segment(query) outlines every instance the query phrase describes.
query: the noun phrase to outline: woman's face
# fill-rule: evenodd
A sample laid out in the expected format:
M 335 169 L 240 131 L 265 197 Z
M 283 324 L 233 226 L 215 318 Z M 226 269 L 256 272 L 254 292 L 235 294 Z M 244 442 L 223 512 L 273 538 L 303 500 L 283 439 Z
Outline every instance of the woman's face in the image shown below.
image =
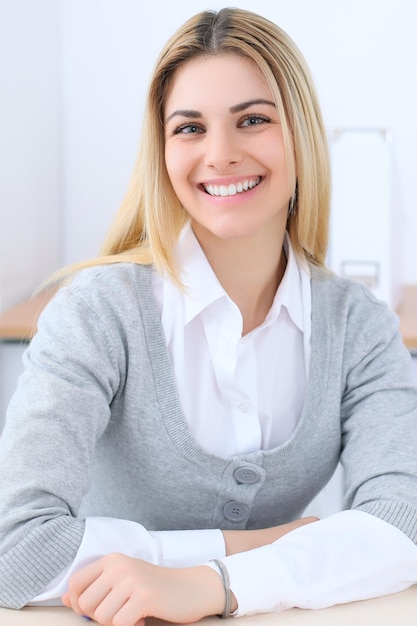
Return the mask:
M 165 157 L 168 174 L 178 198 L 190 216 L 197 236 L 200 240 L 213 235 L 224 240 L 269 235 L 285 228 L 288 204 L 291 193 L 280 120 L 272 94 L 262 74 L 253 61 L 233 54 L 219 56 L 199 57 L 185 63 L 176 73 L 166 99 L 164 111 L 165 133 Z

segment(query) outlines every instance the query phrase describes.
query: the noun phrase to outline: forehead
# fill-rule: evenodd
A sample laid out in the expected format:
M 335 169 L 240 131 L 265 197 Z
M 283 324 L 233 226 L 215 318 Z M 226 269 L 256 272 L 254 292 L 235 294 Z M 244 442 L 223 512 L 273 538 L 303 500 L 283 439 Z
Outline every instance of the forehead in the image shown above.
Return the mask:
M 177 109 L 195 109 L 200 111 L 217 106 L 223 106 L 230 107 L 239 103 L 257 98 L 262 98 L 273 100 L 273 96 L 264 76 L 254 61 L 248 58 L 234 54 L 228 54 L 205 57 L 199 57 L 187 61 L 176 70 L 165 99 L 165 117 Z

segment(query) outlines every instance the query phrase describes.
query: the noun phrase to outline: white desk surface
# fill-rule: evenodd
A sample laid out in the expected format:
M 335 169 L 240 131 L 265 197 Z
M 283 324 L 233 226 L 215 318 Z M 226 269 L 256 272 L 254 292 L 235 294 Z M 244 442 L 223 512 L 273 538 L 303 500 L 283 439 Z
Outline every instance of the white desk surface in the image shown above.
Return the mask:
M 209 618 L 198 622 L 199 626 L 217 626 L 228 623 L 237 626 L 408 626 L 417 626 L 417 585 L 403 592 L 389 596 L 314 611 L 308 610 L 293 609 L 277 614 L 266 614 L 239 618 L 225 622 L 216 617 Z M 68 609 L 64 608 L 28 607 L 18 611 L 9 610 L 0 608 L 0 626 L 86 626 L 94 623 L 81 618 Z M 147 626 L 163 626 L 167 623 L 154 619 L 147 619 Z

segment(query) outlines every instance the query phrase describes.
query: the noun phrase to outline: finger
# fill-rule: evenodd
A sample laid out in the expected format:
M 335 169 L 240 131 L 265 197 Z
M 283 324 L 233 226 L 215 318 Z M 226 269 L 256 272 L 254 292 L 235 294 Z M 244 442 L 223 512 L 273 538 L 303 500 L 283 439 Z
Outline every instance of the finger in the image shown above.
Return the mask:
M 71 604 L 69 594 L 68 592 L 67 592 L 63 594 L 62 599 L 61 597 L 62 602 L 66 607 L 71 608 Z
M 127 598 L 125 602 L 114 615 L 111 623 L 115 626 L 145 626 L 145 618 L 149 616 L 149 611 L 145 611 L 144 603 L 137 593 Z
M 83 612 L 79 604 L 79 600 L 81 596 L 95 581 L 99 580 L 103 572 L 103 565 L 100 561 L 96 561 L 70 577 L 68 592 L 63 596 L 66 602 L 66 606 L 70 606 L 76 613 L 82 614 Z M 109 589 L 107 586 L 104 590 L 106 596 L 109 590 Z
M 111 590 L 107 596 L 100 602 L 91 614 L 94 620 L 101 624 L 115 626 L 118 624 L 116 617 L 120 611 L 129 600 L 129 593 L 119 588 Z M 135 618 L 129 622 L 127 622 L 128 626 L 134 626 L 135 622 Z M 141 618 L 141 614 L 139 614 L 135 617 Z
M 91 617 L 95 617 L 98 609 L 105 603 L 107 598 L 112 595 L 112 584 L 110 580 L 106 580 L 106 577 L 102 576 L 95 580 L 92 584 L 83 591 L 78 598 L 77 602 L 79 610 L 83 615 L 87 615 Z

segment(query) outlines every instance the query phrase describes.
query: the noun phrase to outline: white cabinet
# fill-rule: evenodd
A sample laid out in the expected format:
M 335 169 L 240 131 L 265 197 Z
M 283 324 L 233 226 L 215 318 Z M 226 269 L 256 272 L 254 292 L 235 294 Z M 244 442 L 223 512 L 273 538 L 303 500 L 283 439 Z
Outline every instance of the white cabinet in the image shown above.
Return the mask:
M 335 273 L 360 280 L 368 284 L 376 296 L 386 301 L 394 308 L 398 305 L 401 289 L 401 258 L 402 246 L 400 204 L 396 194 L 395 181 L 393 173 L 393 144 L 390 132 L 385 129 L 338 129 L 333 132 L 330 143 L 333 182 L 330 237 L 328 265 Z

